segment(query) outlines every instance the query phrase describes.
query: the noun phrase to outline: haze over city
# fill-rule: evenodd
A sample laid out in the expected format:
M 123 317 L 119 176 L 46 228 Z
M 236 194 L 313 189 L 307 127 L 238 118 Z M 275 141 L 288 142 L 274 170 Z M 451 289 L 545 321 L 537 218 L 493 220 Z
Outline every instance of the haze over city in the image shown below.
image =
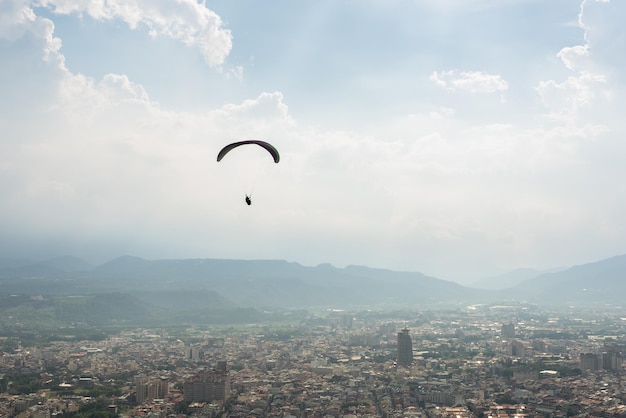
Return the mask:
M 3 257 L 46 258 L 70 253 L 97 264 L 126 253 L 146 258 L 282 259 L 306 264 L 361 265 L 419 272 L 461 283 L 521 267 L 547 269 L 591 262 L 626 252 L 625 126 L 625 2 L 596 0 L 506 1 L 473 0 L 276 2 L 167 0 L 89 2 L 66 0 L 1 0 L 0 5 L 0 249 Z M 216 154 L 227 143 L 244 139 L 264 139 L 279 148 L 282 161 L 275 165 L 262 149 L 243 149 L 218 164 Z M 243 200 L 248 192 L 254 197 L 250 207 Z

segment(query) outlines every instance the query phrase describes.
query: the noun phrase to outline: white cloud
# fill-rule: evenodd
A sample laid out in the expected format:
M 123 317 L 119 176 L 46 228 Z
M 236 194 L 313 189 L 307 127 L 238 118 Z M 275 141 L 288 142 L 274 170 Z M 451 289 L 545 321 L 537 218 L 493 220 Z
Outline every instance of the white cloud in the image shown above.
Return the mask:
M 108 74 L 99 80 L 73 72 L 65 66 L 60 40 L 54 36 L 54 24 L 48 19 L 36 15 L 27 2 L 1 3 L 10 13 L 2 14 L 0 36 L 13 42 L 22 38 L 19 50 L 4 42 L 0 51 L 10 65 L 3 65 L 0 80 L 3 91 L 7 93 L 1 102 L 0 123 L 4 140 L 0 144 L 0 169 L 4 173 L 0 185 L 5 201 L 1 211 L 5 217 L 4 226 L 21 225 L 22 232 L 39 230 L 40 238 L 52 233 L 79 234 L 113 235 L 132 230 L 136 232 L 178 219 L 180 209 L 186 207 L 187 217 L 206 226 L 206 210 L 215 194 L 227 189 L 232 179 L 214 184 L 208 166 L 214 162 L 217 149 L 233 136 L 260 132 L 260 125 L 268 132 L 292 123 L 280 93 L 264 93 L 239 105 L 228 104 L 219 109 L 203 113 L 164 111 L 159 104 L 151 100 L 145 88 L 122 74 Z M 122 18 L 132 24 L 133 10 L 115 10 L 115 4 L 61 2 L 56 13 L 77 13 L 82 10 L 98 18 Z M 161 22 L 154 27 L 166 27 L 167 23 Z
M 272 93 L 261 93 L 258 98 L 245 100 L 242 104 L 229 104 L 224 106 L 223 112 L 240 117 L 244 119 L 248 118 L 260 120 L 271 120 L 277 118 L 283 120 L 291 120 L 288 112 L 288 108 L 284 102 L 282 93 L 278 92 Z
M 566 67 L 570 70 L 575 71 L 581 67 L 581 63 L 587 59 L 589 55 L 588 45 L 577 45 L 572 47 L 566 47 L 560 50 L 557 56 L 562 60 Z
M 26 6 L 29 2 L 25 0 L 20 1 L 14 0 L 16 1 L 5 1 L 0 4 L 0 38 L 9 39 L 7 40 L 13 41 L 19 38 L 23 35 L 28 24 L 35 21 L 36 17 L 32 9 Z
M 0 141 L 0 187 L 3 197 L 0 214 L 3 229 L 30 231 L 38 238 L 45 233 L 86 237 L 85 242 L 98 242 L 110 236 L 125 242 L 115 250 L 153 258 L 152 247 L 165 256 L 254 257 L 286 258 L 304 262 L 371 263 L 392 268 L 425 269 L 432 273 L 503 262 L 542 267 L 567 261 L 568 245 L 578 240 L 617 248 L 624 236 L 621 224 L 621 189 L 614 186 L 608 198 L 602 186 L 623 175 L 622 165 L 600 164 L 609 156 L 621 161 L 615 147 L 623 137 L 607 136 L 623 125 L 622 118 L 606 114 L 618 96 L 620 77 L 606 70 L 616 65 L 608 42 L 620 42 L 613 29 L 601 34 L 598 22 L 585 28 L 589 43 L 563 49 L 559 57 L 572 74 L 563 80 L 544 77 L 537 90 L 551 120 L 546 124 L 544 109 L 518 109 L 501 105 L 502 112 L 519 112 L 529 116 L 521 123 L 489 114 L 489 119 L 467 119 L 467 106 L 477 113 L 490 113 L 477 96 L 447 95 L 432 86 L 420 86 L 419 99 L 398 106 L 393 122 L 377 121 L 375 129 L 345 126 L 343 130 L 299 125 L 279 87 L 258 84 L 244 94 L 235 93 L 218 108 L 172 111 L 151 98 L 151 91 L 126 74 L 109 74 L 95 79 L 66 67 L 52 21 L 35 15 L 28 2 L 1 3 L 0 36 L 12 42 L 23 37 L 18 49 L 3 41 L 0 86 L 7 93 L 0 105 L 0 129 L 8 140 Z M 156 36 L 167 36 L 196 45 L 200 30 L 222 31 L 220 23 L 193 20 L 208 12 L 200 4 L 153 2 L 43 2 L 57 13 L 79 13 L 103 20 L 120 19 L 132 27 L 149 26 Z M 509 94 L 509 83 L 500 76 L 482 72 L 445 71 L 433 73 L 430 81 L 448 91 Z M 214 161 L 219 148 L 229 141 L 253 136 L 270 140 L 280 148 L 283 159 L 278 165 L 237 153 L 237 158 L 218 164 Z M 253 208 L 244 206 L 242 179 L 259 179 Z M 230 34 L 225 31 L 212 39 L 223 48 L 212 60 L 215 66 L 228 55 Z M 189 28 L 176 28 L 182 15 L 191 22 Z M 554 248 L 562 247 L 562 258 L 554 258 Z M 340 94 L 327 97 L 342 103 Z M 165 5 L 175 9 L 171 15 Z
M 128 24 L 133 30 L 143 25 L 148 28 L 150 35 L 154 37 L 166 37 L 178 40 L 188 46 L 198 48 L 210 66 L 221 66 L 232 49 L 232 36 L 229 30 L 223 28 L 223 23 L 220 17 L 214 12 L 206 8 L 205 3 L 194 0 L 140 0 L 128 1 L 124 0 L 92 1 L 68 0 L 39 0 L 41 6 L 49 8 L 56 14 L 76 14 L 80 16 L 85 15 L 97 20 L 111 20 L 118 19 Z
M 590 121 L 607 121 L 607 114 L 614 114 L 611 110 L 618 107 L 621 100 L 619 92 L 624 88 L 622 71 L 619 70 L 623 54 L 617 52 L 626 48 L 626 40 L 621 26 L 612 24 L 613 19 L 626 11 L 623 3 L 604 0 L 582 0 L 578 17 L 578 25 L 583 31 L 584 44 L 564 47 L 556 55 L 573 74 L 564 81 L 550 80 L 541 81 L 537 88 L 542 102 L 549 110 L 548 117 L 574 125 L 583 126 Z M 609 18 L 609 14 L 616 15 Z
M 599 101 L 606 101 L 610 96 L 610 92 L 606 87 L 606 77 L 602 75 L 595 75 L 587 73 L 583 73 L 578 76 L 571 76 L 561 83 L 551 80 L 541 82 L 537 89 L 543 104 L 550 109 L 549 116 L 554 119 L 558 119 L 564 122 L 575 123 L 580 112 L 592 106 Z
M 61 46 L 61 39 L 54 37 L 54 24 L 48 19 L 42 18 L 36 15 L 30 5 L 30 1 L 22 0 L 9 0 L 0 4 L 0 39 L 5 39 L 9 41 L 15 41 L 23 36 L 27 33 L 31 33 L 37 38 L 46 42 L 43 48 L 43 56 L 46 61 L 51 61 L 58 60 L 60 66 L 64 65 L 62 57 L 58 52 Z
M 509 87 L 507 82 L 499 75 L 494 75 L 476 71 L 463 71 L 452 70 L 440 72 L 435 71 L 429 79 L 439 86 L 449 91 L 463 90 L 472 93 L 492 93 L 506 91 Z

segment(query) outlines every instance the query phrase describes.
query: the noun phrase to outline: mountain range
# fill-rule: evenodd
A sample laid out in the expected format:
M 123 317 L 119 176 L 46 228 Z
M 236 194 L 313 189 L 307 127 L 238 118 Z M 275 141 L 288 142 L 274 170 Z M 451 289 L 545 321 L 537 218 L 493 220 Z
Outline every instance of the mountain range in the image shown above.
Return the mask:
M 620 304 L 626 292 L 626 254 L 595 262 L 549 272 L 528 270 L 500 278 L 499 289 L 482 289 L 464 286 L 417 272 L 406 272 L 357 266 L 338 268 L 326 263 L 313 267 L 280 260 L 171 259 L 150 260 L 129 256 L 122 256 L 100 265 L 94 266 L 76 257 L 67 256 L 41 261 L 15 260 L 0 259 L 0 294 L 85 295 L 118 293 L 131 296 L 147 303 L 176 311 L 212 307 L 264 308 L 323 307 L 389 307 L 398 306 L 411 307 L 444 306 L 509 301 L 556 305 L 563 304 Z

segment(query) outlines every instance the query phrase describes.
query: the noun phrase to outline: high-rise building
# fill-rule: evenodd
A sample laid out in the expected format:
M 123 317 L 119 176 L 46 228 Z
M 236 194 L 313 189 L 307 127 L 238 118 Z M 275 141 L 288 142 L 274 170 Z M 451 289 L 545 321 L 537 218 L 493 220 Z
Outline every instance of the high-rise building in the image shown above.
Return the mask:
M 581 353 L 579 359 L 580 357 L 580 368 L 583 370 L 589 370 L 594 371 L 602 369 L 602 356 L 598 354 L 594 353 Z
M 150 399 L 163 399 L 168 392 L 168 380 L 164 378 L 160 378 L 158 379 L 141 375 L 135 377 L 137 403 L 141 404 Z
M 620 352 L 616 351 L 607 351 L 602 353 L 584 353 L 580 354 L 580 368 L 583 370 L 592 370 L 590 371 L 605 370 L 618 371 L 622 370 L 622 356 Z
M 524 357 L 528 356 L 532 352 L 525 342 L 520 341 L 516 339 L 512 339 L 507 345 L 507 354 L 510 356 L 520 357 Z
M 206 402 L 223 401 L 230 395 L 230 377 L 224 363 L 220 363 L 220 369 L 203 370 L 184 382 L 183 390 L 184 400 L 187 402 Z
M 412 341 L 407 328 L 403 328 L 397 335 L 397 363 L 402 366 L 407 367 L 412 363 L 413 359 Z
M 622 370 L 622 356 L 620 352 L 614 351 L 610 351 L 602 353 L 602 361 L 603 369 L 607 370 L 620 371 Z
M 185 357 L 187 360 L 191 360 L 195 361 L 199 360 L 200 356 L 200 351 L 198 347 L 196 346 L 186 346 L 185 349 Z
M 514 338 L 515 336 L 515 324 L 512 322 L 505 324 L 502 325 L 501 330 L 501 336 L 504 338 Z

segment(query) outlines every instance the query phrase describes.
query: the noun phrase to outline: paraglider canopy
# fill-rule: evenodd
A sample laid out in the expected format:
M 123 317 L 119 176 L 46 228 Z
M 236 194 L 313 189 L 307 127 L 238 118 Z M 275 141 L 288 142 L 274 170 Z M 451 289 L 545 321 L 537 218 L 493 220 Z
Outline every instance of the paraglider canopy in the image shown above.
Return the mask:
M 232 143 L 222 148 L 218 154 L 217 159 L 218 162 L 222 160 L 223 157 L 233 149 L 242 145 L 255 144 L 260 146 L 267 150 L 273 158 L 274 162 L 277 163 L 280 161 L 280 156 L 278 151 L 275 147 L 268 143 L 264 141 L 258 140 L 246 140 Z

